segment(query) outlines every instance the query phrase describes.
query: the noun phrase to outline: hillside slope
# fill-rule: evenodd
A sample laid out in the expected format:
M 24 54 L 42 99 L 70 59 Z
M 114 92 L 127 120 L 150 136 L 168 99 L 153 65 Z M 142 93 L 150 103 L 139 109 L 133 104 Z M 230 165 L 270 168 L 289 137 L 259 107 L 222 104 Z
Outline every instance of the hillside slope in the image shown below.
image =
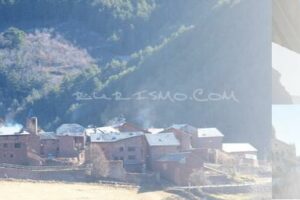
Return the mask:
M 271 99 L 271 72 L 270 65 L 271 55 L 266 52 L 271 52 L 269 39 L 270 30 L 264 27 L 269 27 L 268 13 L 264 12 L 270 6 L 268 2 L 254 1 L 244 1 L 233 7 L 228 6 L 218 10 L 211 10 L 206 17 L 200 18 L 196 12 L 189 13 L 191 23 L 196 27 L 184 34 L 144 62 L 137 71 L 121 80 L 124 85 L 115 86 L 126 96 L 130 95 L 136 92 L 145 90 L 150 91 L 169 91 L 173 94 L 178 92 L 190 95 L 195 89 L 202 88 L 205 92 L 205 96 L 211 93 L 222 93 L 226 91 L 229 96 L 233 91 L 238 101 L 230 100 L 205 102 L 185 101 L 172 102 L 167 100 L 161 101 L 142 100 L 129 102 L 117 102 L 107 110 L 106 115 L 121 113 L 130 114 L 131 118 L 147 126 L 164 126 L 173 123 L 189 123 L 201 127 L 217 127 L 226 134 L 225 141 L 244 141 L 251 142 L 261 150 L 268 147 L 269 139 L 271 131 L 270 127 L 271 113 L 270 107 Z M 201 6 L 203 10 L 209 10 L 209 5 L 205 6 L 195 3 L 193 5 L 196 11 Z
M 27 86 L 23 95 L 6 93 L 1 116 L 10 115 L 14 119 L 23 123 L 29 115 L 36 115 L 43 129 L 52 130 L 63 122 L 76 122 L 86 126 L 90 124 L 101 125 L 113 117 L 123 115 L 129 120 L 144 126 L 168 126 L 173 123 L 187 123 L 201 127 L 213 126 L 219 128 L 226 136 L 226 140 L 251 142 L 263 152 L 268 149 L 270 126 L 271 80 L 270 55 L 265 52 L 270 52 L 269 37 L 271 33 L 269 19 L 270 2 L 266 1 L 226 0 L 198 1 L 167 0 L 163 1 L 149 0 L 135 1 L 86 0 L 41 1 L 16 0 L 12 1 L 1 1 L 0 12 L 1 21 L 0 26 L 2 32 L 12 26 L 17 27 L 27 34 L 34 34 L 36 30 L 51 29 L 53 36 L 60 35 L 64 44 L 70 44 L 71 52 L 79 50 L 87 62 L 79 58 L 80 67 L 73 63 L 70 68 L 80 72 L 75 75 L 68 76 L 66 64 L 55 69 L 55 74 L 61 72 L 63 76 L 59 85 L 49 90 L 39 84 Z M 200 87 L 205 91 L 205 96 L 211 94 L 212 98 L 211 102 L 158 100 L 116 101 L 97 100 L 79 101 L 75 99 L 74 93 L 82 92 L 90 95 L 94 93 L 110 95 L 118 91 L 127 96 L 142 90 L 190 94 Z M 236 99 L 216 101 L 218 94 L 225 92 Z M 70 55 L 76 61 L 77 54 L 63 52 L 62 55 Z M 51 71 L 54 67 L 44 66 L 43 71 Z M 85 62 L 94 66 L 85 67 Z M 52 47 L 53 51 L 57 51 L 57 47 Z M 3 73 L 6 81 L 7 73 Z M 10 78 L 7 83 L 11 84 Z

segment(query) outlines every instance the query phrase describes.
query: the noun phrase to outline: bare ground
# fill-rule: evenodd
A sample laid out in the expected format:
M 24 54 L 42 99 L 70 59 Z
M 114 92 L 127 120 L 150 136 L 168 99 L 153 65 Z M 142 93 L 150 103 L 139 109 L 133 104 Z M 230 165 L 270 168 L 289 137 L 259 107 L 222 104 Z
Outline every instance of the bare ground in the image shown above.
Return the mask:
M 100 199 L 111 200 L 157 200 L 174 200 L 178 198 L 171 194 L 163 191 L 154 191 L 139 193 L 137 188 L 131 188 L 117 187 L 105 185 L 96 184 L 74 183 L 66 183 L 44 182 L 11 181 L 6 181 L 0 180 L 0 189 L 1 199 L 6 200 L 96 200 Z

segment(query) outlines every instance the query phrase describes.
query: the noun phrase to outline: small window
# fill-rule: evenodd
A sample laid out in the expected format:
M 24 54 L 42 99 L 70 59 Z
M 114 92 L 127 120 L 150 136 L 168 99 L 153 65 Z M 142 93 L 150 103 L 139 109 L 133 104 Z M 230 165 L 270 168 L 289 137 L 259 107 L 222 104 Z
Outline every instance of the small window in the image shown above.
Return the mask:
M 120 147 L 119 150 L 121 152 L 125 151 L 124 150 L 124 147 Z
M 133 155 L 129 155 L 128 158 L 128 160 L 135 160 L 136 158 L 137 157 Z
M 3 145 L 4 148 L 7 148 L 8 146 L 7 142 L 6 144 L 5 142 Z
M 120 160 L 124 160 L 124 158 L 122 157 L 120 157 Z
M 13 158 L 15 156 L 12 154 L 10 154 L 10 158 Z
M 15 143 L 14 146 L 16 148 L 21 148 L 21 143 Z
M 128 147 L 128 151 L 131 152 L 135 151 L 137 149 L 134 147 Z
M 119 160 L 119 158 L 118 157 L 114 157 L 114 160 Z

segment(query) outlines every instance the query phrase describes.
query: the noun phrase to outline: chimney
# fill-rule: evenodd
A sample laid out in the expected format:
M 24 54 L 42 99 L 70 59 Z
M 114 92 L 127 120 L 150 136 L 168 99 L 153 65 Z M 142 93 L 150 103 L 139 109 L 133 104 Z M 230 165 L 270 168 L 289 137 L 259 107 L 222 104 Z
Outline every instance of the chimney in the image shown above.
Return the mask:
M 28 119 L 27 120 L 27 126 L 26 126 L 28 131 L 32 134 L 37 135 L 38 133 L 38 121 L 37 117 L 32 117 Z

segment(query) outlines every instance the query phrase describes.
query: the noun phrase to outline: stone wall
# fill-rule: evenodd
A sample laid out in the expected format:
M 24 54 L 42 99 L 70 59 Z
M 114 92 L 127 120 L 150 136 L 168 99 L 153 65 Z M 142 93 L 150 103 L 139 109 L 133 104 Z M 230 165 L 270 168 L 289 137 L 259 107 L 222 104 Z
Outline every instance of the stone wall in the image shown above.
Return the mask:
M 86 175 L 86 171 L 84 168 L 80 169 L 70 168 L 60 168 L 62 169 L 56 168 L 40 168 L 20 167 L 0 167 L 0 178 L 7 178 L 22 179 L 43 180 L 64 181 L 86 181 L 87 179 Z

